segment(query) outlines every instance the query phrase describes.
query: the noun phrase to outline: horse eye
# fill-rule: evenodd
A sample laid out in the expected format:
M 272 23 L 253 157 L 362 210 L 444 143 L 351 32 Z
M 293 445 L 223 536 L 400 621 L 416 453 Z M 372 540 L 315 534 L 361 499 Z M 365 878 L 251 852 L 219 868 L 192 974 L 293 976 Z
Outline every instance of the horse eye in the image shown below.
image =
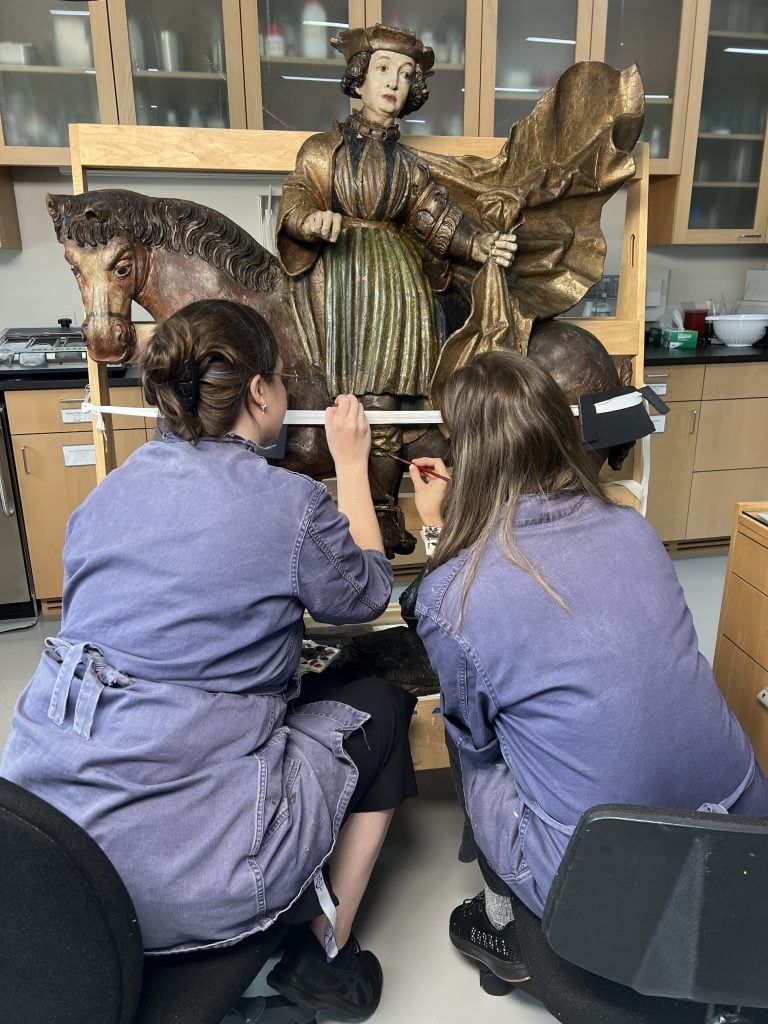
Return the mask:
M 75 277 L 79 276 L 80 272 L 79 268 L 75 266 L 71 266 L 70 269 L 72 273 Z
M 132 270 L 132 263 L 122 263 L 115 266 L 114 271 L 116 276 L 120 278 L 128 276 Z

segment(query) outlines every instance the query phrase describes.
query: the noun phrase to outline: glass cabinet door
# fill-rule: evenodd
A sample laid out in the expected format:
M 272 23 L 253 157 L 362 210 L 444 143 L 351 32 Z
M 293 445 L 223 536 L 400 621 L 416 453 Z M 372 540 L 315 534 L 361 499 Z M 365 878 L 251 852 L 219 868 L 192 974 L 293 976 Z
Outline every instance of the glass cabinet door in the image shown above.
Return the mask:
M 50 6 L 50 0 L 26 0 L 22 3 L 5 2 L 0 7 L 0 117 L 2 125 L 2 140 L 6 148 L 4 162 L 13 161 L 7 147 L 68 148 L 68 123 L 116 121 L 116 111 L 109 53 L 106 14 L 97 4 L 67 2 Z M 95 46 L 95 41 L 106 42 L 106 47 Z M 29 155 L 29 162 L 41 162 Z
M 713 0 L 711 6 L 688 222 L 688 231 L 730 231 L 735 240 L 761 240 L 765 237 L 766 187 L 761 188 L 761 178 L 765 178 L 764 157 L 768 92 L 768 4 L 763 0 Z
M 334 120 L 343 121 L 351 111 L 350 99 L 341 91 L 340 84 L 345 68 L 343 57 L 330 44 L 329 40 L 351 24 L 362 25 L 364 13 L 364 3 L 351 4 L 343 0 L 242 0 L 249 127 L 277 130 L 323 131 L 329 129 Z M 253 55 L 258 47 L 258 61 Z
M 121 123 L 153 125 L 226 128 L 245 126 L 245 107 L 242 86 L 242 52 L 239 34 L 239 9 L 236 0 L 135 0 L 109 0 L 109 6 Z
M 639 65 L 646 93 L 645 120 L 640 140 L 649 143 L 652 173 L 677 173 L 680 169 L 696 0 L 596 0 L 593 33 L 593 57 L 620 69 L 635 63 Z M 601 39 L 605 40 L 603 47 L 596 42 Z
M 432 48 L 435 55 L 434 74 L 428 78 L 429 98 L 422 108 L 408 115 L 400 121 L 401 134 L 432 135 L 454 135 L 475 134 L 478 128 L 469 121 L 474 120 L 465 99 L 469 94 L 465 89 L 467 37 L 467 5 L 465 0 L 447 0 L 438 6 L 430 0 L 411 0 L 406 5 L 397 0 L 381 0 L 380 12 L 369 18 L 369 25 L 378 21 L 387 25 L 400 26 L 414 31 L 424 44 Z
M 483 33 L 480 127 L 480 135 L 506 136 L 512 124 L 528 114 L 540 97 L 555 84 L 560 74 L 571 64 L 588 56 L 592 5 L 579 4 L 578 0 L 549 0 L 545 3 L 532 3 L 528 0 L 498 0 L 495 42 L 490 53 Z

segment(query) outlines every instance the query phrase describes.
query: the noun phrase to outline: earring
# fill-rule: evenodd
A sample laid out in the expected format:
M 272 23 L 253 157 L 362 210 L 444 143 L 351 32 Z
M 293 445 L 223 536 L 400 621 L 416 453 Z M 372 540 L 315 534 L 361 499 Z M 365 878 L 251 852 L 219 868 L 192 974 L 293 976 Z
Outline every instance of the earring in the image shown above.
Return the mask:
M 267 411 L 267 407 L 266 403 L 263 403 L 259 405 L 260 410 L 261 408 L 262 413 L 265 413 Z

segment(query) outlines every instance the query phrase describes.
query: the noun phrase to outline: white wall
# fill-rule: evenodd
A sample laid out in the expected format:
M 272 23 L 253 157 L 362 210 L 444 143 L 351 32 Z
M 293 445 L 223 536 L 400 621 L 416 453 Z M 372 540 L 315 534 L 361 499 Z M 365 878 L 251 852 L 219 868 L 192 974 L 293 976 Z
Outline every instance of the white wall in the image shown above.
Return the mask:
M 63 257 L 45 207 L 46 192 L 72 193 L 72 181 L 67 173 L 53 169 L 22 169 L 13 172 L 23 245 L 22 253 L 0 251 L 0 328 L 54 326 L 58 317 L 69 316 L 78 324 L 82 312 L 79 293 Z M 724 297 L 730 309 L 743 295 L 747 269 L 768 266 L 768 245 L 746 246 L 659 246 L 649 251 L 648 268 L 670 268 L 669 305 L 685 300 L 699 304 Z M 147 194 L 189 198 L 225 213 L 263 242 L 261 197 L 271 185 L 276 193 L 280 179 L 249 175 L 91 174 L 88 185 L 93 188 L 127 188 Z M 607 204 L 603 225 L 610 244 L 605 273 L 617 273 L 624 209 L 619 195 Z M 135 308 L 135 319 L 148 319 L 144 311 Z
M 72 194 L 72 176 L 52 168 L 42 169 L 23 169 L 14 171 L 14 182 L 23 246 L 21 253 L 0 250 L 0 328 L 54 326 L 59 318 L 67 315 L 78 325 L 83 314 L 78 288 L 64 259 L 62 247 L 57 243 L 51 220 L 46 210 L 45 199 L 47 192 Z M 147 195 L 186 198 L 204 204 L 229 216 L 257 239 L 271 247 L 270 239 L 265 239 L 263 220 L 270 184 L 275 196 L 273 204 L 276 210 L 280 179 L 266 176 L 210 174 L 191 175 L 135 173 L 112 174 L 88 172 L 88 188 L 127 188 Z M 146 313 L 138 307 L 134 307 L 135 320 L 149 319 Z

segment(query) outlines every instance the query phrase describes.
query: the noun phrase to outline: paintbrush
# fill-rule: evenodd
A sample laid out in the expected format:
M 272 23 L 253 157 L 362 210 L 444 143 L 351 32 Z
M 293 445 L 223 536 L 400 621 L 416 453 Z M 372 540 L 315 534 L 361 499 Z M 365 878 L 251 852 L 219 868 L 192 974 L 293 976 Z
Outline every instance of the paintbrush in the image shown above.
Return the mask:
M 451 479 L 429 468 L 421 466 L 411 460 L 397 456 L 384 449 L 377 449 L 377 451 L 388 456 L 392 459 L 407 465 L 414 466 L 422 473 L 450 483 Z

